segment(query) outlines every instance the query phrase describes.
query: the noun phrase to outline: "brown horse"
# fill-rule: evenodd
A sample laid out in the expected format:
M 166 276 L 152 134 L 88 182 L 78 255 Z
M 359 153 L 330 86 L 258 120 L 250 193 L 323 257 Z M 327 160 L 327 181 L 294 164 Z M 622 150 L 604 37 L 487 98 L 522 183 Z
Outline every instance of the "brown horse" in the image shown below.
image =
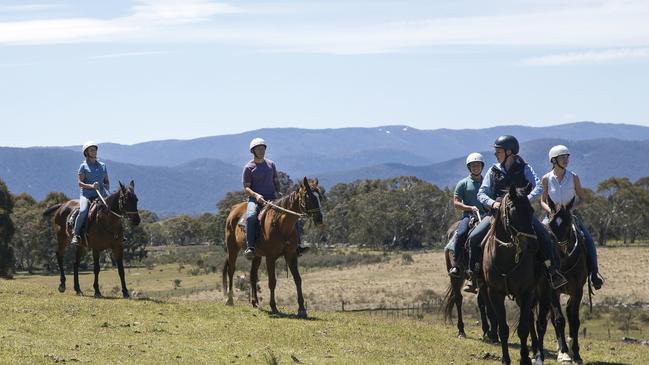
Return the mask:
M 298 317 L 306 318 L 307 314 L 304 302 L 301 285 L 301 278 L 298 270 L 297 249 L 299 238 L 296 229 L 296 224 L 299 218 L 311 217 L 316 225 L 322 224 L 321 202 L 325 197 L 318 186 L 318 179 L 310 183 L 305 176 L 298 189 L 268 205 L 262 213 L 259 237 L 256 244 L 255 256 L 252 262 L 250 274 L 252 296 L 251 303 L 256 308 L 258 304 L 257 291 L 258 271 L 261 261 L 261 257 L 266 257 L 266 263 L 270 293 L 270 305 L 272 313 L 278 313 L 274 293 L 276 284 L 275 263 L 278 257 L 283 256 L 291 272 L 297 289 L 298 311 Z M 226 221 L 225 234 L 226 250 L 228 254 L 223 270 L 223 288 L 228 297 L 226 304 L 233 305 L 233 277 L 235 270 L 236 259 L 239 251 L 246 247 L 246 235 L 243 228 L 237 223 L 246 212 L 247 203 L 243 202 L 233 206 Z M 226 273 L 229 280 L 226 282 Z
M 457 277 L 449 276 L 450 283 L 445 294 L 442 307 L 444 311 L 445 320 L 449 320 L 452 315 L 453 307 L 457 312 L 457 325 L 459 338 L 466 338 L 466 334 L 464 328 L 463 316 L 462 311 L 463 297 L 461 289 L 465 281 L 465 276 Z M 494 343 L 498 342 L 497 326 L 495 315 L 487 299 L 485 287 L 481 286 L 477 296 L 477 300 L 481 321 L 481 325 L 483 332 L 483 340 Z M 468 250 L 464 249 L 462 255 L 455 258 L 462 273 L 464 269 L 467 265 L 468 259 L 467 254 Z M 449 249 L 445 249 L 445 260 L 447 272 L 451 269 L 455 252 Z M 455 234 L 460 221 L 452 224 L 447 231 L 447 241 L 450 241 Z M 470 234 L 475 222 L 471 223 L 472 228 L 467 234 L 465 238 Z
M 497 317 L 502 354 L 502 363 L 507 365 L 511 364 L 508 347 L 509 329 L 507 322 L 504 300 L 507 295 L 513 295 L 520 309 L 520 314 L 517 331 L 520 341 L 520 364 L 531 364 L 527 342 L 532 322 L 531 316 L 535 290 L 538 284 L 542 269 L 539 262 L 536 258 L 538 247 L 537 237 L 534 231 L 532 222 L 533 216 L 533 209 L 527 197 L 531 187 L 529 183 L 525 188 L 516 188 L 513 184 L 503 199 L 498 213 L 494 219 L 491 229 L 485 238 L 483 265 L 483 272 L 489 298 Z M 537 336 L 532 336 L 533 347 L 539 348 L 541 354 L 543 350 L 535 340 Z M 536 361 L 540 360 L 540 354 L 536 354 Z
M 579 311 L 584 291 L 583 289 L 588 277 L 588 270 L 584 238 L 574 222 L 571 210 L 574 202 L 574 198 L 566 206 L 562 206 L 558 211 L 553 201 L 549 198 L 549 205 L 553 213 L 548 225 L 552 234 L 556 240 L 554 247 L 558 252 L 561 264 L 560 268 L 568 283 L 558 290 L 553 290 L 544 279 L 539 288 L 539 316 L 537 320 L 537 330 L 540 343 L 542 344 L 547 325 L 547 316 L 549 311 L 556 331 L 558 346 L 557 362 L 574 362 L 579 364 L 583 363 L 579 350 L 578 338 L 580 323 Z M 569 354 L 565 338 L 565 321 L 559 303 L 560 292 L 569 296 L 566 308 L 571 341 L 572 359 Z
M 99 260 L 101 251 L 110 249 L 117 266 L 122 288 L 123 297 L 128 299 L 129 295 L 125 282 L 123 262 L 123 235 L 122 216 L 128 216 L 131 225 L 138 225 L 140 221 L 137 206 L 138 199 L 134 190 L 134 184 L 132 180 L 127 188 L 120 182 L 120 189 L 106 198 L 107 207 L 103 207 L 101 201 L 90 206 L 86 226 L 86 231 L 76 248 L 76 253 L 74 265 L 74 290 L 79 295 L 83 295 L 79 284 L 78 273 L 80 260 L 86 248 L 92 249 L 94 268 L 94 282 L 93 287 L 97 298 L 101 297 L 98 281 L 98 277 L 100 269 Z M 63 263 L 63 259 L 66 247 L 72 238 L 73 233 L 67 222 L 70 214 L 79 206 L 79 200 L 71 200 L 65 203 L 53 205 L 45 210 L 43 215 L 47 216 L 54 212 L 53 220 L 53 228 L 58 243 L 56 252 L 60 275 L 59 292 L 64 292 L 66 288 L 66 281 Z

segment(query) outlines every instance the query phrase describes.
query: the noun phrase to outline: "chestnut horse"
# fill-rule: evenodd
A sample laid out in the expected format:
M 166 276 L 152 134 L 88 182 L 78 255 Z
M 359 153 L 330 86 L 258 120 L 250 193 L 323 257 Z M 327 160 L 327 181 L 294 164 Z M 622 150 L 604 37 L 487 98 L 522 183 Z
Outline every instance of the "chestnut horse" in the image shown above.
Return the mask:
M 462 288 L 465 281 L 464 271 L 468 261 L 468 250 L 465 249 L 460 257 L 455 257 L 462 276 L 458 277 L 449 276 L 450 282 L 443 300 L 443 307 L 445 321 L 451 318 L 454 306 L 457 312 L 457 325 L 459 338 L 466 338 L 464 327 L 462 308 L 463 301 Z M 477 299 L 483 333 L 482 339 L 486 341 L 494 343 L 498 342 L 497 325 L 496 319 L 487 297 L 485 286 L 480 286 Z M 445 261 L 447 272 L 451 269 L 455 252 L 449 249 L 445 249 Z M 447 241 L 450 241 L 454 235 L 460 222 L 459 221 L 452 224 L 447 231 Z M 475 225 L 475 222 L 471 222 L 471 229 L 467 234 L 465 238 L 466 239 Z
M 276 284 L 275 263 L 278 257 L 283 256 L 292 275 L 297 289 L 298 317 L 306 318 L 307 314 L 304 302 L 301 285 L 301 278 L 298 270 L 297 249 L 299 238 L 296 229 L 296 224 L 299 218 L 311 217 L 316 225 L 322 224 L 321 201 L 325 198 L 318 185 L 317 179 L 310 183 L 305 176 L 298 189 L 266 206 L 260 224 L 260 233 L 256 243 L 255 256 L 252 261 L 250 276 L 252 296 L 251 294 L 251 305 L 256 308 L 258 304 L 257 290 L 258 272 L 262 257 L 266 256 L 266 263 L 270 293 L 270 305 L 272 313 L 278 313 L 274 293 Z M 238 223 L 246 211 L 247 203 L 243 202 L 233 206 L 226 221 L 225 234 L 226 250 L 228 254 L 223 269 L 223 288 L 228 297 L 226 304 L 233 305 L 233 277 L 235 270 L 236 259 L 239 251 L 246 247 L 246 235 L 244 229 Z M 226 273 L 229 280 L 226 282 Z
M 103 207 L 101 202 L 91 205 L 86 223 L 86 229 L 77 247 L 74 265 L 74 290 L 78 295 L 82 295 L 78 275 L 80 260 L 86 248 L 92 249 L 94 268 L 94 296 L 98 298 L 102 296 L 99 289 L 98 278 L 100 269 L 99 260 L 101 251 L 110 249 L 117 266 L 122 288 L 123 297 L 128 299 L 129 295 L 125 282 L 123 262 L 123 235 L 122 216 L 128 216 L 131 225 L 138 225 L 140 221 L 137 206 L 138 199 L 134 190 L 134 181 L 131 181 L 127 188 L 120 182 L 119 190 L 111 194 L 105 199 L 107 207 Z M 66 292 L 66 281 L 63 263 L 65 250 L 73 235 L 72 228 L 67 225 L 68 217 L 79 205 L 79 200 L 72 200 L 51 206 L 44 211 L 43 215 L 47 216 L 54 212 L 53 220 L 53 228 L 58 243 L 56 252 L 60 275 L 59 293 Z
M 571 211 L 574 201 L 574 197 L 566 206 L 562 206 L 558 211 L 553 201 L 549 198 L 549 206 L 553 212 L 549 224 L 550 230 L 556 241 L 554 247 L 560 260 L 560 270 L 569 282 L 558 290 L 553 290 L 544 279 L 539 288 L 539 310 L 537 322 L 537 331 L 540 343 L 542 344 L 547 325 L 547 316 L 549 311 L 555 328 L 558 345 L 557 362 L 572 362 L 582 365 L 583 361 L 579 352 L 579 344 L 578 339 L 580 323 L 580 305 L 584 292 L 583 288 L 588 278 L 588 270 L 584 239 L 578 227 L 574 222 Z M 569 325 L 569 332 L 571 340 L 572 360 L 569 354 L 565 338 L 565 320 L 558 304 L 560 292 L 569 296 L 566 308 L 566 313 Z
M 483 264 L 483 272 L 489 298 L 497 318 L 502 354 L 502 363 L 507 365 L 511 363 L 508 346 L 509 331 L 504 300 L 507 295 L 513 295 L 520 309 L 520 314 L 517 331 L 520 341 L 520 364 L 531 364 L 527 342 L 531 327 L 533 326 L 532 311 L 535 290 L 542 275 L 540 261 L 536 259 L 538 248 L 537 236 L 533 228 L 532 220 L 534 211 L 526 195 L 531 191 L 531 183 L 524 188 L 517 188 L 512 184 L 508 192 L 503 198 L 501 205 L 490 230 L 485 238 Z M 538 348 L 535 360 L 539 361 L 543 350 L 533 334 L 532 339 L 533 348 Z

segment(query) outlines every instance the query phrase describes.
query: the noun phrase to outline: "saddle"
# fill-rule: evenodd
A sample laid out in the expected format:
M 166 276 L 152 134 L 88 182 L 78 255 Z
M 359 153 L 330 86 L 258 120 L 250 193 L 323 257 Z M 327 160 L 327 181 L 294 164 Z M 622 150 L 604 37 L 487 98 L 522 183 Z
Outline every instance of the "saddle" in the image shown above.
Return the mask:
M 103 203 L 97 198 L 91 201 L 88 213 L 88 217 L 81 228 L 82 235 L 85 235 L 87 231 L 87 227 L 93 222 L 97 220 L 98 215 L 101 210 L 104 209 Z M 67 227 L 69 232 L 73 232 L 76 219 L 77 219 L 80 210 L 79 206 L 72 211 L 68 217 L 67 222 Z
M 244 234 L 247 230 L 247 225 L 246 216 L 247 215 L 243 214 L 238 221 L 237 225 L 244 231 Z M 264 206 L 258 213 L 257 215 L 257 219 L 258 223 L 262 223 L 264 218 L 266 215 L 268 210 L 268 206 Z M 258 232 L 259 232 L 261 228 L 261 224 L 258 224 Z

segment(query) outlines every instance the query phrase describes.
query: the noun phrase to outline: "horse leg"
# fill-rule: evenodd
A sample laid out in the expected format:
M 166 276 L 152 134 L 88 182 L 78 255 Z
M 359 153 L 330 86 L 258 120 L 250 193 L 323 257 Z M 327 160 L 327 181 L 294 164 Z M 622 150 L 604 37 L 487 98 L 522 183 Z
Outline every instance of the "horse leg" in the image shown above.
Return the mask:
M 527 344 L 527 340 L 530 332 L 531 312 L 532 296 L 531 291 L 527 293 L 523 293 L 517 300 L 520 310 L 518 327 L 517 328 L 517 332 L 520 342 L 520 357 L 521 355 L 520 364 L 523 365 L 531 365 L 532 363 L 529 354 L 529 349 Z
M 566 363 L 571 363 L 572 361 L 565 338 L 565 326 L 566 322 L 561 307 L 559 294 L 555 291 L 551 289 L 551 301 L 549 304 L 557 341 L 558 350 L 557 357 L 557 362 Z
M 509 329 L 507 324 L 506 311 L 504 302 L 505 298 L 505 294 L 494 290 L 490 288 L 488 291 L 489 298 L 496 316 L 498 325 L 502 356 L 502 365 L 511 365 L 511 359 L 509 355 L 508 345 Z
M 543 351 L 542 345 L 539 339 L 537 330 L 535 326 L 534 312 L 533 309 L 535 305 L 534 303 L 531 307 L 529 319 L 529 326 L 530 330 L 529 331 L 531 339 L 532 350 L 533 358 L 532 363 L 536 365 L 543 365 L 543 360 L 541 354 Z
M 100 292 L 98 281 L 98 278 L 100 270 L 100 262 L 99 264 L 100 253 L 98 249 L 93 249 L 93 266 L 94 280 L 93 287 L 95 292 L 94 295 L 95 298 L 101 298 L 102 296 Z
M 486 312 L 486 317 L 488 320 L 488 328 L 489 326 L 488 335 L 488 339 L 493 343 L 499 343 L 498 332 L 498 327 L 497 318 L 494 310 L 491 304 L 485 287 L 483 286 L 480 290 L 481 295 L 483 304 Z
M 57 263 L 59 268 L 60 274 L 60 284 L 57 290 L 61 293 L 65 292 L 66 288 L 66 279 L 64 269 L 64 265 L 63 261 L 64 257 L 63 251 L 59 246 L 59 251 L 58 249 L 56 253 L 57 259 Z
M 117 259 L 116 258 L 116 262 L 120 279 L 122 290 L 123 298 L 126 298 L 125 299 L 130 297 L 129 292 L 126 285 L 125 278 L 125 274 L 123 262 L 123 258 L 121 257 Z
M 75 259 L 73 267 L 74 279 L 74 289 L 77 295 L 83 295 L 83 294 L 80 288 L 79 281 L 79 269 L 80 261 L 82 254 L 82 249 L 79 245 L 76 249 L 75 255 Z
M 256 308 L 258 305 L 257 289 L 258 277 L 258 271 L 261 261 L 261 257 L 255 256 L 252 261 L 250 273 L 250 283 L 251 287 L 250 289 L 252 294 L 251 297 L 251 302 L 252 306 Z
M 573 356 L 573 361 L 578 364 L 583 364 L 583 361 L 580 355 L 579 350 L 580 352 L 578 338 L 580 325 L 579 310 L 580 310 L 579 306 L 581 302 L 583 294 L 583 290 L 577 290 L 579 291 L 569 298 L 568 302 L 567 313 L 569 324 L 569 331 L 571 339 L 571 348 Z
M 480 289 L 477 295 L 477 300 L 480 316 L 481 323 L 481 327 L 483 332 L 482 339 L 486 341 L 490 341 L 489 332 L 489 324 L 487 316 L 487 309 L 485 303 L 484 292 Z
M 457 280 L 453 278 L 452 289 L 454 292 L 454 297 L 455 305 L 457 310 L 458 322 L 457 320 L 458 336 L 460 338 L 466 338 L 466 336 L 463 319 L 462 311 L 463 297 L 461 293 L 461 287 L 464 280 L 462 279 Z
M 222 274 L 223 284 L 223 288 L 224 292 L 227 296 L 226 305 L 230 306 L 234 306 L 233 297 L 232 287 L 233 285 L 234 265 L 230 264 L 230 257 L 229 253 L 224 263 Z
M 298 318 L 307 318 L 307 311 L 304 305 L 304 298 L 303 298 L 301 277 L 298 268 L 298 262 L 297 255 L 293 253 L 293 255 L 285 257 L 291 273 L 293 277 L 297 292 L 298 310 L 297 314 Z
M 538 349 L 535 353 L 535 357 L 537 362 L 542 364 L 545 358 L 545 355 L 543 350 L 544 346 L 544 339 L 547 329 L 547 323 L 548 313 L 550 309 L 549 299 L 548 295 L 555 295 L 552 293 L 546 288 L 546 289 L 539 290 L 538 317 L 536 323 L 536 329 L 538 341 Z
M 266 263 L 268 278 L 268 285 L 270 293 L 270 302 L 269 302 L 272 314 L 276 314 L 279 312 L 276 305 L 275 294 L 276 281 L 275 262 L 276 258 L 268 256 L 266 258 Z

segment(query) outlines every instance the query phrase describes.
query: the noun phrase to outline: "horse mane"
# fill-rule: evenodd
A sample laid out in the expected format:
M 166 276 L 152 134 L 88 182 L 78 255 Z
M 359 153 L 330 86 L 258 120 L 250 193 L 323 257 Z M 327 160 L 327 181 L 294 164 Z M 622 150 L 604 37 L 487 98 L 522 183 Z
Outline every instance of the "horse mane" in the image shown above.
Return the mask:
M 293 203 L 298 191 L 297 188 L 289 193 L 280 198 L 276 199 L 272 201 L 274 204 L 283 208 L 287 208 L 287 209 L 291 207 Z

